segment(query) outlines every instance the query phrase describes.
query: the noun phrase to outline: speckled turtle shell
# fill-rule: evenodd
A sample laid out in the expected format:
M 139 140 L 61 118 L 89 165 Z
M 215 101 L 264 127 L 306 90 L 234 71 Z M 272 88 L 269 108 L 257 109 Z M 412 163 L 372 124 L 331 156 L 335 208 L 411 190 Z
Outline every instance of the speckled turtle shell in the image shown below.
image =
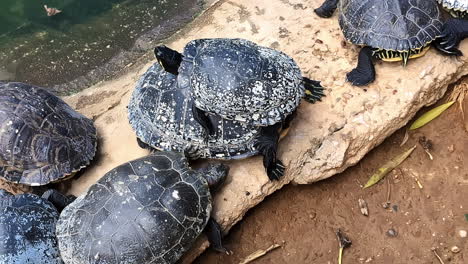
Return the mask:
M 190 169 L 183 154 L 172 152 L 157 152 L 148 156 L 125 163 L 109 171 L 95 184 L 62 211 L 57 226 L 57 234 L 61 256 L 66 264 L 89 264 L 93 263 L 108 264 L 136 264 L 155 263 L 162 264 L 175 263 L 199 235 L 207 224 L 212 208 L 208 184 L 201 172 Z
M 76 112 L 62 100 L 44 89 L 23 83 L 13 82 L 0 82 L 0 177 L 12 182 L 35 186 L 43 185 L 60 180 L 89 164 L 95 153 L 96 147 L 96 130 L 91 120 Z
M 448 10 L 453 14 L 455 14 L 455 16 L 459 16 L 464 17 L 468 15 L 468 0 L 437 0 L 442 6 Z
M 270 48 L 260 46 L 250 41 L 242 39 L 199 39 L 191 41 L 184 47 L 183 60 L 179 68 L 178 82 L 182 86 L 190 85 L 195 99 L 195 103 L 198 108 L 210 113 L 213 113 L 227 119 L 240 121 L 259 126 L 268 126 L 282 121 L 297 108 L 305 91 L 302 74 L 298 66 L 292 58 L 281 52 Z
M 5 264 L 35 264 L 39 263 L 56 264 L 62 264 L 55 234 L 55 229 L 59 214 L 55 207 L 49 202 L 34 194 L 25 194 L 13 195 L 0 188 L 0 263 Z
M 228 159 L 239 159 L 259 154 L 253 145 L 260 133 L 260 127 L 255 126 L 245 123 L 223 119 L 219 116 L 208 115 L 216 130 L 215 135 L 209 137 L 206 143 L 205 138 L 205 132 L 198 122 L 193 119 L 192 110 L 193 99 L 190 95 L 190 88 L 187 83 L 184 87 L 177 80 L 177 76 L 165 71 L 159 64 L 155 63 L 143 75 L 138 82 L 128 105 L 128 115 L 130 124 L 136 132 L 138 138 L 155 149 L 161 150 L 185 152 L 190 159 L 205 158 Z
M 340 11 L 339 22 L 341 28 L 346 39 L 354 44 L 368 46 L 380 49 L 398 51 L 408 51 L 422 48 L 438 37 L 441 33 L 443 23 L 441 19 L 441 14 L 435 1 L 420 0 L 340 0 L 338 7 Z

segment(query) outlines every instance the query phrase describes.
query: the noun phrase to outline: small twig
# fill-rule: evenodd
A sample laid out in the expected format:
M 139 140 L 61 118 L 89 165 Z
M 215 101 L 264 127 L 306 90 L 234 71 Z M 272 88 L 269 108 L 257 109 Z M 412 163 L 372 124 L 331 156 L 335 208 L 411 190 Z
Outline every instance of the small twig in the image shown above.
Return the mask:
M 400 147 L 401 147 L 408 141 L 409 137 L 409 131 L 407 130 L 406 129 L 404 137 L 401 143 L 400 142 Z
M 442 259 L 438 254 L 435 248 L 430 249 L 432 250 L 434 254 L 437 258 L 441 264 L 445 264 Z
M 390 181 L 388 177 L 387 180 L 387 197 L 386 202 L 389 203 L 390 203 L 390 199 L 391 191 Z M 401 172 L 401 169 L 400 170 Z
M 246 264 L 251 262 L 265 255 L 271 251 L 277 248 L 281 247 L 282 246 L 278 244 L 274 244 L 265 250 L 258 250 L 254 252 L 248 256 L 242 261 L 238 264 Z
M 425 150 L 425 151 L 431 160 L 433 160 L 433 156 L 431 154 L 428 150 Z

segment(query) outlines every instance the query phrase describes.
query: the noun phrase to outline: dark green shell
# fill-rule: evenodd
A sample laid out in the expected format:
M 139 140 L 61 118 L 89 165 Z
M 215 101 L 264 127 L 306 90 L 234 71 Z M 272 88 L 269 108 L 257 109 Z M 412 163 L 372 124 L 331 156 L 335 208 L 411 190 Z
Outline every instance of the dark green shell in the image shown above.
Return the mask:
M 29 185 L 44 185 L 59 180 L 89 164 L 95 153 L 97 141 L 96 129 L 92 121 L 75 111 L 61 99 L 42 88 L 18 82 L 0 82 L 0 176 L 9 181 Z
M 422 48 L 439 36 L 441 32 L 443 24 L 440 11 L 436 2 L 428 0 L 340 0 L 339 5 L 340 14 L 339 21 L 341 28 L 346 39 L 355 44 L 368 46 L 379 49 L 402 51 L 406 51 Z
M 163 264 L 174 263 L 188 250 L 207 224 L 212 208 L 209 187 L 201 172 L 189 169 L 186 158 L 182 154 L 173 152 L 157 152 L 151 155 L 125 163 L 109 171 L 95 184 L 62 211 L 57 226 L 57 235 L 62 259 L 68 264 L 100 263 L 105 264 L 133 264 L 154 263 Z
M 55 229 L 59 214 L 56 209 L 52 204 L 38 196 L 33 194 L 25 194 L 13 195 L 5 191 L 0 189 L 0 263 L 5 264 L 36 264 L 40 263 L 55 264 L 63 264 L 59 252 L 55 233 Z
M 205 141 L 205 132 L 198 122 L 194 120 L 192 113 L 193 98 L 190 94 L 190 87 L 181 85 L 177 80 L 177 76 L 171 74 L 165 71 L 155 62 L 139 80 L 133 93 L 128 106 L 128 115 L 130 124 L 136 132 L 138 138 L 155 149 L 171 151 L 185 152 L 190 159 L 204 158 L 227 159 L 239 159 L 255 155 L 259 152 L 253 147 L 260 133 L 261 128 L 250 124 L 224 119 L 215 115 L 208 115 L 217 132 Z

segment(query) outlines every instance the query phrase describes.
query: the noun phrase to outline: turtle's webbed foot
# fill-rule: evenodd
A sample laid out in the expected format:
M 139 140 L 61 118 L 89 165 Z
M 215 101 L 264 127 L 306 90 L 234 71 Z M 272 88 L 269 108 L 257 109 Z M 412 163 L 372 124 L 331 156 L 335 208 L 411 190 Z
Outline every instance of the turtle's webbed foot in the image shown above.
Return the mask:
M 452 56 L 463 56 L 462 52 L 457 48 L 459 44 L 462 40 L 468 36 L 468 22 L 464 20 L 460 19 L 450 19 L 444 24 L 442 34 L 435 42 L 436 48 L 444 54 Z
M 305 94 L 304 99 L 309 102 L 311 103 L 315 103 L 317 101 L 321 101 L 322 96 L 325 96 L 324 92 L 324 88 L 325 87 L 321 86 L 320 81 L 317 81 L 309 79 L 304 77 L 303 80 L 304 85 L 305 89 Z
M 254 146 L 263 156 L 263 164 L 267 174 L 270 180 L 278 180 L 284 175 L 285 169 L 284 165 L 281 161 L 277 159 L 277 151 L 279 136 L 279 131 L 282 125 L 280 124 L 276 124 L 274 125 L 262 128 L 261 136 L 257 140 Z
M 276 160 L 276 162 L 275 162 L 268 167 L 267 168 L 267 174 L 270 180 L 280 180 L 281 176 L 282 178 L 285 172 L 285 167 L 281 161 L 280 160 Z
M 368 84 L 374 81 L 375 80 L 375 76 L 371 76 L 373 75 L 368 73 L 370 72 L 364 72 L 358 68 L 356 68 L 351 71 L 352 72 L 347 73 L 347 81 L 352 83 L 353 85 L 358 86 L 363 86 Z
M 212 218 L 210 218 L 205 229 L 205 232 L 207 236 L 210 243 L 210 246 L 215 250 L 221 253 L 229 254 L 229 252 L 222 244 L 222 233 L 220 225 Z
M 323 18 L 327 18 L 331 17 L 336 9 L 337 8 L 338 0 L 326 0 L 320 7 L 314 10 L 314 11 L 318 16 Z
M 354 85 L 359 86 L 363 86 L 369 84 L 375 80 L 375 69 L 372 60 L 372 49 L 369 47 L 365 47 L 361 49 L 359 54 L 357 67 L 347 74 L 347 81 L 351 82 Z

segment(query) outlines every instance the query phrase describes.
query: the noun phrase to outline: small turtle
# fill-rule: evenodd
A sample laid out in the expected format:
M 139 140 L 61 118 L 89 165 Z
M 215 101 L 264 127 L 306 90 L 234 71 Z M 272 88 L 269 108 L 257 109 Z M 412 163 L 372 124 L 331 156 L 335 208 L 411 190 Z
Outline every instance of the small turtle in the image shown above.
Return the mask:
M 230 168 L 221 164 L 213 164 L 203 169 L 191 170 L 183 154 L 174 152 L 158 152 L 148 156 L 125 163 L 109 171 L 95 184 L 62 211 L 56 229 L 62 259 L 67 264 L 99 263 L 104 264 L 137 264 L 153 263 L 164 264 L 175 263 L 191 246 L 206 226 L 211 244 L 217 251 L 226 252 L 221 243 L 221 231 L 219 226 L 210 216 L 212 209 L 212 200 L 209 189 L 220 187 Z
M 195 102 L 193 109 L 194 117 L 210 134 L 214 132 L 214 128 L 205 112 L 216 114 L 226 119 L 239 121 L 259 126 L 269 126 L 280 123 L 296 109 L 302 97 L 311 103 L 321 100 L 324 93 L 319 81 L 311 80 L 302 76 L 301 71 L 293 59 L 282 52 L 269 48 L 260 46 L 248 40 L 240 39 L 214 38 L 216 39 L 198 39 L 190 41 L 185 47 L 183 54 L 164 46 L 155 47 L 155 54 L 157 59 L 167 72 L 178 74 L 177 81 L 183 86 L 190 85 Z
M 44 89 L 27 84 L 15 82 L 0 82 L 0 176 L 8 181 L 33 186 L 43 185 L 63 179 L 89 164 L 95 153 L 97 141 L 95 128 L 91 120 L 76 112 L 62 100 Z
M 339 17 L 340 26 L 346 39 L 356 45 L 364 46 L 359 54 L 357 67 L 347 74 L 347 80 L 354 85 L 367 85 L 375 80 L 375 71 L 372 59 L 376 58 L 386 61 L 402 61 L 405 66 L 409 59 L 423 56 L 430 47 L 430 43 L 434 42 L 437 49 L 447 55 L 461 55 L 460 51 L 456 48 L 460 41 L 460 37 L 465 37 L 468 27 L 464 26 L 460 27 L 458 22 L 451 19 L 443 24 L 441 13 L 435 1 L 419 0 L 326 0 L 319 9 L 315 9 L 315 13 L 321 17 L 330 17 L 338 6 L 340 12 Z M 443 31 L 450 32 L 444 37 Z
M 224 159 L 240 159 L 259 154 L 264 156 L 263 162 L 268 176 L 271 180 L 278 180 L 284 173 L 284 167 L 281 161 L 276 158 L 277 143 L 280 136 L 268 127 L 261 127 L 237 121 L 224 119 L 218 116 L 211 114 L 207 116 L 216 129 L 214 134 L 210 135 L 206 141 L 203 128 L 193 117 L 192 107 L 194 103 L 191 94 L 189 84 L 177 82 L 177 76 L 165 71 L 159 64 L 155 63 L 143 75 L 138 82 L 130 100 L 128 107 L 129 122 L 136 132 L 138 142 L 141 147 L 146 148 L 150 147 L 159 150 L 185 152 L 188 158 L 193 159 L 203 158 Z M 282 129 L 286 132 L 294 113 L 277 125 L 274 129 Z
M 55 232 L 56 223 L 59 217 L 59 213 L 65 204 L 71 201 L 54 190 L 49 190 L 41 197 L 34 194 L 22 194 L 14 195 L 1 189 L 0 191 L 0 263 L 9 264 L 35 264 L 39 263 L 56 264 L 62 264 L 57 243 Z
M 449 11 L 451 15 L 455 17 L 459 17 L 463 18 L 467 16 L 468 14 L 468 1 L 466 0 L 437 0 L 445 9 Z

